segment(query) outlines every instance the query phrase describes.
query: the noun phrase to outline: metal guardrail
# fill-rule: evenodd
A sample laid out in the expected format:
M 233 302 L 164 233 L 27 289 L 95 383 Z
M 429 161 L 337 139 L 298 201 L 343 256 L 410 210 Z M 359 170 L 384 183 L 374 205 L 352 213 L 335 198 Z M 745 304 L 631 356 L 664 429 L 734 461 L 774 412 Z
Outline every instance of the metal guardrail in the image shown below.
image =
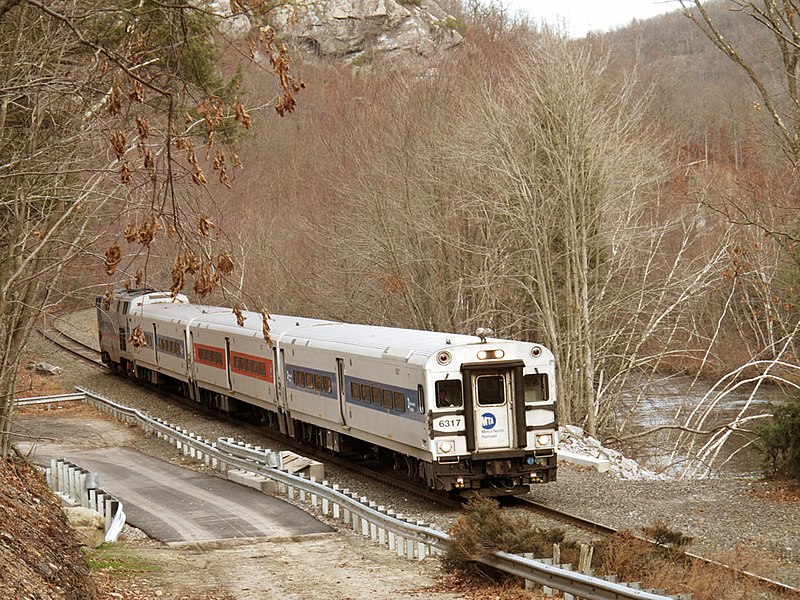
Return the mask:
M 64 459 L 52 459 L 49 467 L 45 469 L 45 474 L 48 485 L 51 489 L 72 503 L 97 511 L 103 516 L 105 525 L 105 542 L 111 542 L 116 541 L 125 523 L 126 517 L 122 504 L 117 498 L 100 488 L 98 475 Z
M 83 401 L 85 398 L 85 394 L 81 392 L 82 393 L 65 394 L 49 396 L 43 396 L 15 399 L 14 403 L 17 406 L 28 406 L 35 405 L 52 404 L 60 402 L 75 401 Z
M 396 552 L 398 557 L 421 560 L 432 554 L 440 554 L 448 548 L 450 541 L 449 535 L 421 521 L 416 521 L 338 486 L 282 471 L 252 458 L 242 458 L 229 452 L 231 445 L 246 449 L 248 445 L 223 438 L 216 442 L 207 441 L 175 425 L 150 416 L 139 410 L 122 405 L 78 386 L 78 391 L 84 394 L 87 403 L 125 422 L 136 423 L 146 432 L 154 434 L 175 446 L 178 451 L 223 472 L 233 469 L 248 471 L 277 482 L 278 492 L 293 500 L 299 495 L 299 500 L 321 508 L 324 515 L 331 515 L 375 542 Z M 589 600 L 666 600 L 678 596 L 666 596 L 593 577 L 586 574 L 547 564 L 543 561 L 501 552 L 496 552 L 479 559 L 479 562 L 524 579 Z

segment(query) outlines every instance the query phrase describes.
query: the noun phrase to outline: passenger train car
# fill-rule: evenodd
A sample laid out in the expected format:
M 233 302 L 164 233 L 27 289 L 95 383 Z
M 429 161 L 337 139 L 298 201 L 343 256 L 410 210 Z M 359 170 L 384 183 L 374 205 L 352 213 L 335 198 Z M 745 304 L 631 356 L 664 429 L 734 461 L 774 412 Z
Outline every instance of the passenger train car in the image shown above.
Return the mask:
M 352 324 L 316 319 L 274 315 L 269 318 L 270 342 L 265 341 L 260 314 L 245 312 L 242 327 L 231 309 L 191 304 L 185 296 L 147 290 L 119 291 L 109 308 L 97 299 L 100 344 L 104 362 L 115 371 L 181 394 L 195 401 L 225 412 L 251 412 L 288 436 L 339 453 L 371 454 L 405 471 L 410 479 L 430 488 L 460 495 L 512 495 L 528 492 L 530 484 L 556 480 L 557 423 L 555 397 L 555 365 L 552 353 L 542 345 L 485 337 Z

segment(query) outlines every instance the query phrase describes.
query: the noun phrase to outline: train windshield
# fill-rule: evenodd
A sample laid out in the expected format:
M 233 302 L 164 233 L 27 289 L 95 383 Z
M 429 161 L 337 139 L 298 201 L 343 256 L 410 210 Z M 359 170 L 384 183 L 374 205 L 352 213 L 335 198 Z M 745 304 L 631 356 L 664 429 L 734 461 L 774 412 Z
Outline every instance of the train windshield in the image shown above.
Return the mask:
M 477 377 L 478 405 L 482 406 L 503 405 L 505 402 L 505 378 L 499 374 L 483 375 Z
M 548 378 L 546 374 L 530 374 L 524 376 L 525 403 L 534 403 L 545 402 L 549 400 L 548 382 Z
M 442 408 L 461 407 L 463 404 L 462 381 L 453 379 L 455 380 L 442 380 L 436 382 L 436 404 L 437 408 Z

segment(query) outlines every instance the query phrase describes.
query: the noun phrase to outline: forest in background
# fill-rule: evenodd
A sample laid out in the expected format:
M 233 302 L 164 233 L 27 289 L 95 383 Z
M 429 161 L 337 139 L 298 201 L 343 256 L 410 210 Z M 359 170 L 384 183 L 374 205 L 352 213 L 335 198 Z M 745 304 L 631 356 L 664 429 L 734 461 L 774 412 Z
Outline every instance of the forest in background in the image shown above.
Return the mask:
M 117 246 L 112 281 L 169 288 L 194 275 L 202 302 L 359 322 L 471 333 L 479 326 L 493 327 L 496 335 L 539 341 L 552 349 L 558 358 L 560 420 L 619 438 L 628 434 L 622 399 L 629 409 L 672 374 L 720 379 L 714 397 L 675 424 L 693 430 L 715 430 L 713 406 L 742 381 L 789 383 L 796 378 L 796 266 L 797 154 L 777 129 L 772 115 L 779 112 L 796 137 L 800 121 L 784 58 L 770 30 L 732 2 L 710 3 L 714 22 L 776 100 L 773 108 L 739 65 L 714 46 L 698 24 L 677 12 L 578 40 L 510 18 L 500 9 L 455 0 L 443 3 L 466 38 L 456 49 L 429 59 L 368 61 L 359 66 L 290 49 L 291 69 L 305 84 L 288 89 L 297 109 L 275 117 L 276 82 L 269 68 L 242 60 L 243 51 L 232 43 L 208 60 L 233 78 L 215 80 L 216 97 L 230 98 L 230 112 L 198 93 L 186 99 L 187 119 L 172 114 L 161 130 L 197 127 L 208 143 L 168 140 L 176 155 L 155 154 L 173 168 L 166 185 L 144 171 L 112 191 L 109 179 L 97 184 L 105 201 L 78 236 L 81 248 L 53 290 L 89 299 L 109 286 L 107 248 Z M 113 126 L 109 119 L 65 144 L 98 171 L 117 176 L 119 165 L 98 169 Z M 731 429 L 705 442 L 705 461 Z M 211 133 L 232 143 L 224 151 L 210 143 Z M 201 239 L 188 239 L 196 221 Z M 134 118 L 124 101 L 120 117 Z M 744 409 L 741 424 L 755 417 Z M 65 122 L 75 116 L 65 107 Z

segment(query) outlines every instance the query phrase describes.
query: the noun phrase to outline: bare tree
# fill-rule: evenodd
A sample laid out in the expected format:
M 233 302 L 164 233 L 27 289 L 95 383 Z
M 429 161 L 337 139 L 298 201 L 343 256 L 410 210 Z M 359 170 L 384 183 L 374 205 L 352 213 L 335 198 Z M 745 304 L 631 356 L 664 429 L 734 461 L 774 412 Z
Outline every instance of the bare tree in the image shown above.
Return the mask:
M 780 71 L 780 82 L 778 86 L 773 85 L 770 74 L 758 68 L 753 57 L 730 43 L 715 21 L 702 0 L 680 0 L 685 13 L 701 30 L 713 44 L 734 62 L 748 77 L 755 87 L 772 121 L 785 154 L 795 169 L 800 167 L 800 90 L 797 85 L 800 65 L 800 4 L 795 0 L 763 0 L 759 1 L 727 0 L 724 4 L 753 18 L 774 41 Z
M 161 256 L 170 256 L 174 290 L 181 289 L 187 276 L 194 275 L 197 292 L 209 293 L 233 268 L 232 256 L 227 251 L 215 251 L 208 241 L 214 225 L 202 200 L 207 199 L 206 172 L 214 173 L 224 189 L 239 159 L 226 143 L 235 141 L 237 127 L 249 127 L 250 117 L 237 91 L 238 77 L 224 78 L 216 68 L 220 44 L 225 38 L 216 26 L 246 13 L 254 24 L 277 3 L 235 3 L 236 12 L 221 16 L 184 0 L 167 5 L 144 1 L 130 7 L 100 0 L 72 0 L 68 2 L 26 0 L 0 2 L 0 245 L 0 457 L 8 454 L 17 369 L 36 317 L 53 302 L 51 294 L 75 259 L 93 254 L 100 262 L 103 250 L 93 244 L 109 227 L 134 250 L 125 252 L 113 238 L 102 260 L 108 276 L 124 275 L 132 285 L 145 283 L 154 241 L 166 233 L 176 241 Z M 250 54 L 263 56 L 266 70 L 279 76 L 278 94 L 270 104 L 282 114 L 294 109 L 294 94 L 301 86 L 288 73 L 288 56 L 268 27 L 257 28 L 249 43 Z

